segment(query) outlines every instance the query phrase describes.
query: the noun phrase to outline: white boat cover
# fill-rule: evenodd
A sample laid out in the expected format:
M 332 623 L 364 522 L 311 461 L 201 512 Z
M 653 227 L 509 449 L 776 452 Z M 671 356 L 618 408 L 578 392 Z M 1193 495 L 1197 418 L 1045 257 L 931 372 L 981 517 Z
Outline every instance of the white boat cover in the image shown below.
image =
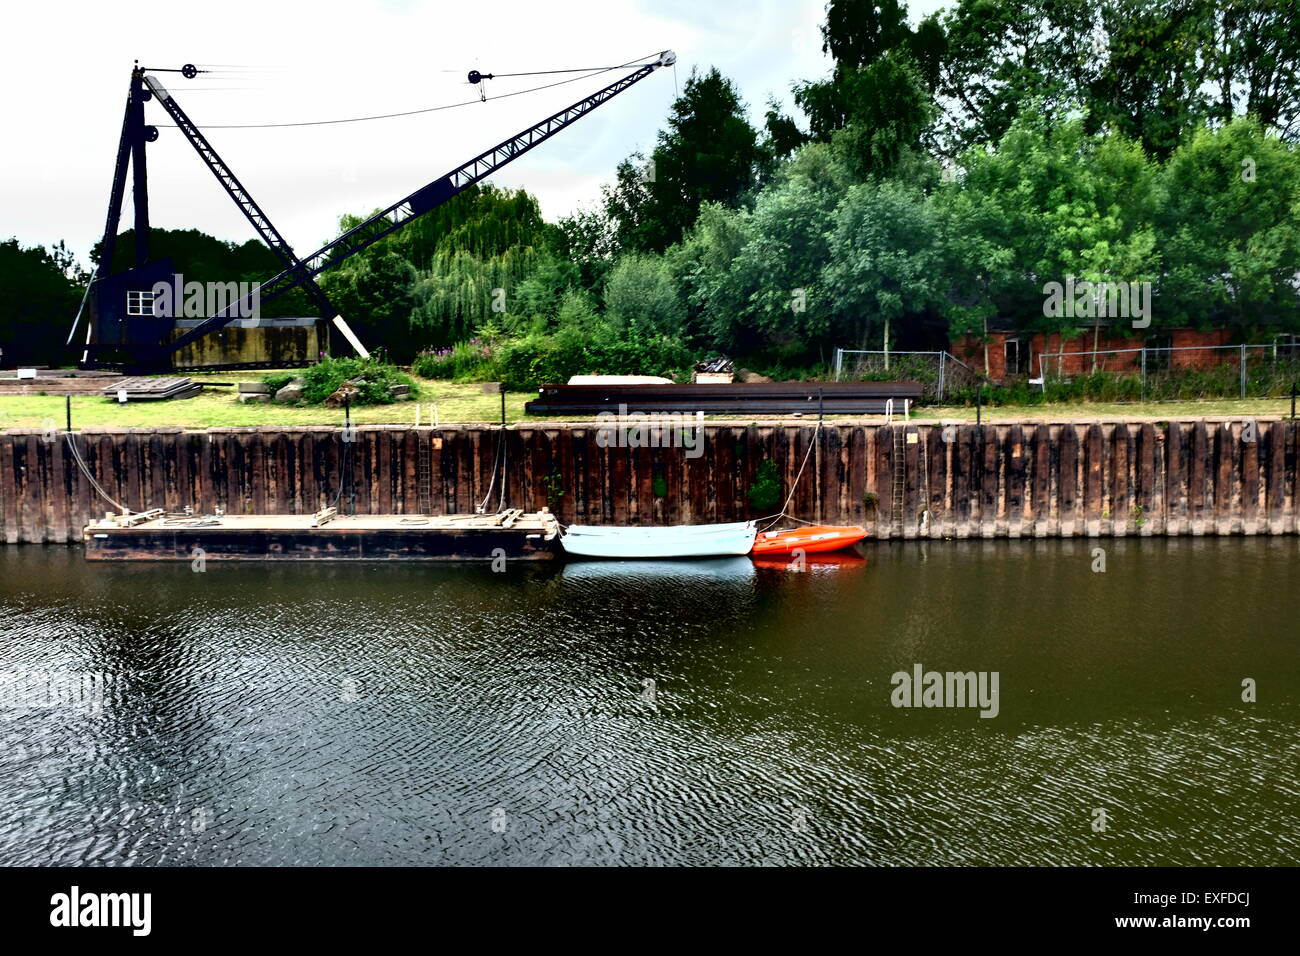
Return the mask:
M 560 539 L 566 553 L 581 556 L 611 558 L 684 558 L 745 555 L 752 549 L 757 530 L 756 522 L 738 522 L 708 525 L 663 527 L 570 526 Z

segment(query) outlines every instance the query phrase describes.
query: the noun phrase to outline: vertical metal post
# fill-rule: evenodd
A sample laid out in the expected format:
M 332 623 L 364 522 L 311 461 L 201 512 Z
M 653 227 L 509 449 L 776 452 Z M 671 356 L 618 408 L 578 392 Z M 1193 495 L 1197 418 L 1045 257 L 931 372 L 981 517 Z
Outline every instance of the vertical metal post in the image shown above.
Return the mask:
M 945 373 L 947 357 L 946 351 L 939 352 L 939 371 L 937 393 L 937 400 L 942 402 L 944 398 L 945 388 Z
M 1291 419 L 1295 421 L 1296 415 L 1296 407 L 1297 395 L 1300 390 L 1297 383 L 1293 382 L 1291 393 Z
M 71 398 L 71 394 L 70 394 L 66 396 L 66 402 L 65 406 L 66 410 L 66 429 L 68 433 L 72 432 Z
M 506 434 L 506 394 L 504 381 L 500 384 L 501 408 L 501 431 L 500 435 L 501 447 L 501 486 L 498 511 L 505 511 L 506 497 L 506 490 L 508 478 L 508 446 Z
M 976 404 L 977 416 L 977 426 L 981 425 L 982 413 L 982 398 L 983 382 L 977 384 Z
M 1240 348 L 1240 398 L 1245 400 L 1247 392 L 1247 358 L 1246 345 L 1243 344 Z
M 348 443 L 349 452 L 343 456 L 343 463 L 344 472 L 340 477 L 340 481 L 346 484 L 348 489 L 349 513 L 355 515 L 356 511 L 355 470 L 355 442 L 356 436 L 352 433 L 350 418 L 350 395 L 346 393 L 344 397 L 345 413 L 345 433 L 351 437 Z
M 836 347 L 835 372 L 835 381 L 840 381 L 842 374 L 843 348 Z
M 1141 399 L 1145 402 L 1145 396 L 1147 380 L 1147 350 L 1145 346 L 1140 349 L 1141 386 Z M 1122 367 L 1121 363 L 1118 367 Z
M 823 389 L 818 387 L 818 423 L 814 434 L 815 448 L 814 454 L 815 474 L 814 505 L 815 518 L 819 523 L 822 519 L 822 483 L 821 479 L 822 437 L 824 410 Z

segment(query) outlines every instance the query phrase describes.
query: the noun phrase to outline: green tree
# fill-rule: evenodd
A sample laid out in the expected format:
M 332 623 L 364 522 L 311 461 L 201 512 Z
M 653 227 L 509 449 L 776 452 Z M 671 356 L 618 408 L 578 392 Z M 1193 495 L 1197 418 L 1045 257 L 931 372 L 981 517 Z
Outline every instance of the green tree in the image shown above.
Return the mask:
M 861 348 L 897 349 L 898 323 L 906 318 L 914 319 L 929 311 L 942 311 L 948 304 L 939 219 L 931 200 L 913 186 L 886 180 L 852 186 L 837 209 L 829 241 L 830 257 L 822 278 L 835 327 Z
M 415 303 L 413 292 L 416 276 L 414 268 L 401 256 L 392 251 L 376 257 L 357 257 L 325 275 L 322 288 L 356 332 L 364 344 L 372 351 L 382 347 L 395 361 L 409 362 L 419 349 L 411 334 L 410 319 Z
M 793 119 L 785 115 L 776 100 L 770 99 L 765 115 L 763 148 L 770 160 L 785 160 L 799 147 L 808 141 L 808 136 L 800 129 Z
M 1093 58 L 1094 0 L 1018 0 L 1014 4 L 995 0 L 960 0 L 929 26 L 927 43 L 938 79 L 937 88 L 945 108 L 937 135 L 942 152 L 954 156 L 974 145 L 998 143 L 1023 108 L 1034 103 L 1039 110 L 1058 117 L 1081 106 Z
M 606 213 L 613 223 L 619 248 L 633 251 L 660 252 L 681 239 L 695 220 L 702 204 L 711 201 L 734 206 L 753 185 L 762 156 L 757 133 L 745 118 L 745 108 L 733 83 L 714 68 L 703 74 L 693 70 L 679 98 L 673 104 L 666 129 L 661 131 L 648 165 L 636 153 L 619 166 L 615 185 L 604 192 Z
M 5 365 L 61 365 L 69 360 L 64 344 L 81 299 L 82 289 L 79 283 L 84 277 L 60 242 L 53 253 L 39 246 L 22 247 L 15 237 L 0 243 L 0 347 Z
M 616 246 L 616 237 L 613 224 L 603 209 L 583 207 L 559 220 L 560 249 L 566 258 L 577 266 L 578 281 L 583 288 L 599 292 L 612 265 Z
M 478 183 L 358 254 L 362 258 L 374 258 L 395 252 L 423 273 L 433 268 L 438 257 L 463 252 L 479 258 L 491 258 L 517 247 L 552 247 L 560 237 L 557 229 L 542 219 L 536 198 L 523 190 L 501 189 L 489 183 Z M 360 224 L 366 217 L 348 214 L 340 217 L 340 233 Z
M 825 143 L 835 139 L 855 161 L 860 176 L 887 174 L 905 150 L 919 147 L 937 112 L 931 95 L 937 82 L 939 58 L 943 50 L 943 34 L 934 21 L 928 19 L 916 33 L 907 25 L 907 6 L 894 0 L 830 0 L 823 29 L 824 49 L 836 62 L 829 79 L 795 85 L 795 101 L 808 117 L 811 138 Z
M 919 149 L 937 112 L 931 96 L 925 89 L 918 70 L 909 58 L 891 52 L 869 65 L 844 74 L 840 82 L 848 112 L 848 122 L 832 134 L 832 140 L 851 160 L 859 178 L 892 174 L 905 155 Z
M 685 307 L 679 295 L 672 271 L 661 257 L 647 254 L 626 253 L 618 261 L 610 273 L 604 292 L 605 310 L 608 321 L 623 334 L 654 334 L 676 336 L 681 334 L 686 314 Z
M 1157 302 L 1160 317 L 1172 324 L 1208 325 L 1229 323 L 1256 329 L 1270 324 L 1297 329 L 1297 275 L 1300 271 L 1300 158 L 1297 148 L 1266 132 L 1258 119 L 1241 117 L 1222 129 L 1201 131 L 1175 151 L 1159 178 L 1158 243 L 1164 266 Z
M 1210 98 L 1207 47 L 1211 40 L 1212 5 L 1203 0 L 1171 0 L 1155 6 L 1138 0 L 1108 0 L 1100 5 L 1101 30 L 1104 37 L 1104 53 L 1096 58 L 1086 90 L 1091 130 L 1112 129 L 1141 142 L 1150 155 L 1165 159 L 1188 133 L 1201 125 L 1210 113 Z
M 1211 49 L 1207 66 L 1216 88 L 1214 115 L 1223 124 L 1244 112 L 1257 118 L 1264 126 L 1293 141 L 1300 132 L 1300 14 L 1293 3 L 1278 3 L 1271 0 L 1216 0 L 1207 4 L 1212 25 L 1209 32 Z
M 488 323 L 507 330 L 515 330 L 541 312 L 544 323 L 558 300 L 558 292 L 547 283 L 528 285 L 527 280 L 537 272 L 549 255 L 532 247 L 514 247 L 497 256 L 480 258 L 468 252 L 440 252 L 434 259 L 428 272 L 420 274 L 413 289 L 415 304 L 411 314 L 412 335 L 424 346 L 450 344 L 470 337 L 475 330 Z
M 752 234 L 749 213 L 713 203 L 704 203 L 694 225 L 682 243 L 669 249 L 665 255 L 672 268 L 687 308 L 685 339 L 693 345 L 727 351 L 747 351 L 758 345 L 758 333 L 748 318 L 748 300 L 749 292 L 734 266 Z
M 980 230 L 980 243 L 999 251 L 998 268 L 989 274 L 988 293 L 998 313 L 1015 319 L 1026 327 L 1067 337 L 1096 322 L 1065 314 L 1049 315 L 1044 307 L 1046 282 L 1065 283 L 1070 276 L 1089 281 L 1137 282 L 1154 281 L 1160 272 L 1152 219 L 1154 208 L 1154 170 L 1139 146 L 1120 136 L 1088 136 L 1081 118 L 1057 123 L 1031 109 L 1020 114 L 994 151 L 972 150 L 966 157 L 967 170 L 959 188 L 967 195 L 959 204 L 948 199 L 950 209 L 969 218 L 969 228 Z

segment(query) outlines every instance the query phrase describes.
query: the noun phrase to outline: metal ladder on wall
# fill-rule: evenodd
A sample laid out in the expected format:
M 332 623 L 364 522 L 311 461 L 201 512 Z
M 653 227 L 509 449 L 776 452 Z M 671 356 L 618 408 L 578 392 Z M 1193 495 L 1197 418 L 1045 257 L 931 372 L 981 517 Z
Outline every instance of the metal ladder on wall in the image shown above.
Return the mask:
M 906 457 L 906 425 L 896 424 L 891 427 L 893 435 L 893 454 L 891 462 L 892 499 L 891 522 L 891 534 L 903 537 L 903 512 L 905 501 Z
M 428 515 L 432 513 L 431 490 L 431 457 L 432 431 L 427 437 L 420 435 L 417 431 L 417 443 L 418 449 L 417 466 L 418 507 L 420 515 Z

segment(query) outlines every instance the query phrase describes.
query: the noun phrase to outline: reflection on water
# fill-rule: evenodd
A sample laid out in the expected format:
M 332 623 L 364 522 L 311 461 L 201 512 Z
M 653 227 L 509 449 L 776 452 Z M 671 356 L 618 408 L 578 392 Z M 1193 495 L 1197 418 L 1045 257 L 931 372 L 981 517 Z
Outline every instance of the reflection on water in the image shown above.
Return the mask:
M 1300 851 L 1300 656 L 1296 652 L 1297 540 L 930 543 L 866 547 L 864 560 L 809 562 L 804 572 L 739 560 L 513 567 L 497 575 L 485 567 L 269 565 L 85 565 L 77 549 L 30 547 L 0 550 L 0 863 L 547 863 L 1188 864 L 1293 863 Z M 919 663 L 927 670 L 998 671 L 1001 713 L 989 721 L 970 709 L 893 709 L 890 675 Z M 1091 572 L 1095 546 L 1107 548 L 1107 572 Z M 1258 702 L 1242 703 L 1244 679 L 1258 681 Z M 1093 832 L 1096 809 L 1106 810 L 1106 831 Z
M 638 590 L 648 582 L 697 583 L 706 582 L 719 585 L 737 584 L 750 587 L 756 574 L 755 564 L 747 557 L 725 557 L 704 560 L 570 560 L 564 564 L 562 574 L 565 581 L 580 586 L 596 583 L 604 583 L 624 590 L 631 589 Z

